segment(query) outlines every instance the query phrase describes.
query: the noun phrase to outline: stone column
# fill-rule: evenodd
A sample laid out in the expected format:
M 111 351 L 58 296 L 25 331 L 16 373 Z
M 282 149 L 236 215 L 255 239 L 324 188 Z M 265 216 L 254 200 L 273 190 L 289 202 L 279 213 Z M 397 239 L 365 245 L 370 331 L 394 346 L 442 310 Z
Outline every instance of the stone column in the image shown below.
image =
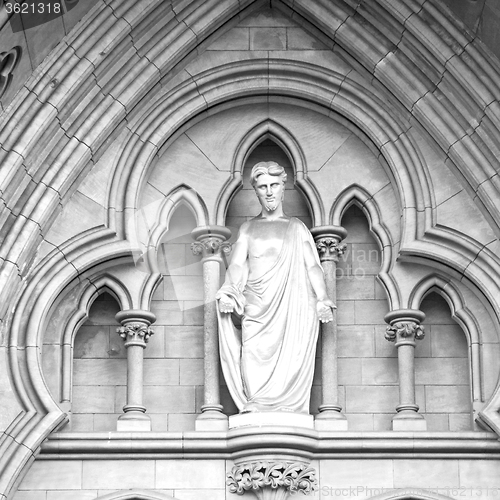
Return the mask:
M 222 412 L 224 407 L 220 404 L 219 371 L 220 364 L 219 357 L 217 306 L 215 296 L 220 287 L 220 280 L 222 261 L 222 253 L 229 253 L 231 246 L 226 241 L 231 237 L 231 232 L 228 228 L 221 226 L 207 226 L 194 229 L 191 234 L 196 241 L 191 246 L 194 255 L 202 255 L 204 291 L 204 403 L 201 409 L 202 413 L 198 417 L 195 424 L 196 430 L 226 430 L 228 426 L 228 417 Z
M 117 431 L 151 431 L 151 422 L 149 416 L 145 414 L 146 409 L 143 405 L 143 360 L 144 350 L 149 339 L 153 332 L 150 326 L 156 319 L 152 312 L 141 310 L 126 310 L 116 314 L 115 318 L 122 326 L 117 329 L 117 333 L 124 339 L 127 356 L 127 403 L 123 408 L 124 414 L 118 418 L 117 427 Z
M 322 350 L 321 354 L 322 364 L 322 403 L 319 408 L 319 412 L 315 420 L 315 429 L 320 430 L 347 430 L 347 421 L 338 400 L 338 382 L 337 321 L 336 310 L 333 309 L 333 321 L 321 325 Z M 336 303 L 336 271 L 339 258 L 345 250 L 345 245 L 340 242 L 346 237 L 347 232 L 342 226 L 320 226 L 311 229 L 318 251 L 324 274 L 328 297 Z
M 424 330 L 420 323 L 424 320 L 425 314 L 418 310 L 409 310 L 403 309 L 389 312 L 384 318 L 388 325 L 385 336 L 387 340 L 394 342 L 398 352 L 399 390 L 400 402 L 396 409 L 397 413 L 393 418 L 393 430 L 426 430 L 426 422 L 423 416 L 418 413 L 419 408 L 415 400 L 415 372 L 414 353 L 416 341 L 424 338 Z

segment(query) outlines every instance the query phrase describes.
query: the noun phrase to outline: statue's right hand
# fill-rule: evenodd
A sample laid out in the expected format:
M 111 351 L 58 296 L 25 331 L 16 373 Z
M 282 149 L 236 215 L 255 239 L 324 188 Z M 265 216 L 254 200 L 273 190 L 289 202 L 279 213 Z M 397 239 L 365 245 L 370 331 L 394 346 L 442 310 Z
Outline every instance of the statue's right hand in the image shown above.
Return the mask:
M 223 293 L 219 293 L 217 297 L 218 299 L 218 303 L 219 311 L 222 313 L 230 313 L 234 312 L 235 306 L 235 302 L 233 298 Z

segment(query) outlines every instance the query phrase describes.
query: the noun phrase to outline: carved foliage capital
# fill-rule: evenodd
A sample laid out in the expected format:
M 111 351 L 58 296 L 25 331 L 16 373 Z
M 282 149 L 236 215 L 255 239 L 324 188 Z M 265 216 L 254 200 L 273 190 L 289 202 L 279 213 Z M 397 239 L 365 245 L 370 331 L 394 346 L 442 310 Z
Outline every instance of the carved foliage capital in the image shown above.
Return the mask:
M 315 469 L 306 464 L 297 462 L 289 462 L 259 461 L 244 463 L 234 466 L 230 473 L 227 474 L 227 484 L 231 493 L 242 495 L 247 491 L 251 491 L 257 495 L 259 499 L 264 500 L 269 497 L 270 492 L 276 492 L 279 488 L 283 493 L 282 498 L 286 498 L 289 494 L 296 494 L 300 492 L 307 495 L 317 489 L 317 480 L 315 476 Z
M 388 341 L 396 341 L 400 339 L 419 340 L 423 339 L 425 335 L 424 327 L 418 323 L 413 321 L 402 321 L 400 322 L 396 322 L 387 327 L 385 337 Z
M 148 342 L 151 335 L 155 334 L 154 333 L 151 327 L 144 323 L 138 322 L 130 322 L 116 329 L 121 338 L 125 340 L 125 345 L 133 343 L 138 344 L 144 344 Z
M 196 241 L 191 244 L 191 249 L 194 255 L 202 255 L 203 258 L 208 257 L 221 255 L 221 252 L 225 254 L 229 254 L 231 250 L 231 244 L 216 236 L 205 237 L 202 241 Z
M 330 236 L 323 237 L 316 238 L 316 245 L 321 261 L 332 260 L 338 262 L 341 255 L 345 252 L 346 248 L 346 244 L 341 244 L 337 239 Z

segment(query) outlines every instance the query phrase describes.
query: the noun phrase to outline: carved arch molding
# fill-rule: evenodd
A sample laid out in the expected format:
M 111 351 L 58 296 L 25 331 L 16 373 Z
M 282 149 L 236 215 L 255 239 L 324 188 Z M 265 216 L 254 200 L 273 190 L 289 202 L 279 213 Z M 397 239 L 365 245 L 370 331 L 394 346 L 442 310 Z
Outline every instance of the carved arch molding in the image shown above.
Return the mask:
M 427 173 L 414 142 L 405 131 L 410 119 L 429 132 L 453 169 L 462 178 L 484 217 L 499 235 L 500 208 L 497 176 L 500 129 L 500 74 L 477 40 L 469 40 L 431 0 L 416 8 L 411 0 L 403 0 L 397 9 L 390 0 L 374 0 L 371 12 L 355 10 L 342 0 L 319 3 L 302 0 L 273 1 L 273 6 L 310 24 L 381 83 L 376 92 L 367 92 L 346 74 L 327 74 L 314 65 L 292 66 L 268 59 L 232 65 L 201 73 L 174 90 L 158 92 L 160 80 L 189 59 L 199 46 L 233 20 L 261 6 L 263 2 L 248 0 L 192 0 L 180 14 L 162 8 L 162 2 L 117 0 L 112 6 L 99 2 L 75 31 L 41 65 L 1 119 L 0 132 L 2 172 L 0 187 L 6 205 L 1 222 L 6 235 L 0 248 L 0 313 L 11 351 L 9 367 L 22 412 L 2 439 L 3 453 L 0 459 L 1 495 L 8 495 L 43 440 L 67 418 L 48 393 L 36 358 L 48 312 L 64 289 L 79 275 L 90 282 L 107 268 L 106 261 L 129 263 L 134 261 L 129 242 L 124 239 L 131 231 L 125 208 L 132 205 L 153 157 L 178 133 L 211 110 L 233 99 L 263 95 L 287 96 L 344 116 L 362 131 L 381 153 L 394 176 L 410 223 L 401 243 L 400 258 L 416 262 L 431 255 L 471 282 L 497 322 L 500 315 L 500 264 L 490 249 L 469 239 L 432 228 L 432 202 L 426 182 Z M 128 123 L 134 129 L 118 162 L 110 193 L 113 209 L 108 212 L 108 226 L 96 227 L 58 246 L 34 267 L 36 253 L 57 214 L 113 140 L 126 131 Z M 486 422 L 500 433 L 500 394 L 498 390 L 484 413 Z M 378 30 L 376 20 L 388 15 L 401 43 L 396 45 Z M 139 60 L 131 71 L 126 40 L 133 39 Z M 147 95 L 155 112 L 140 101 Z M 106 74 L 106 83 L 96 81 L 96 74 Z M 91 93 L 99 89 L 100 99 L 93 99 Z M 436 55 L 433 61 L 425 57 L 427 51 Z M 455 85 L 446 86 L 451 77 Z M 458 106 L 466 100 L 468 108 Z

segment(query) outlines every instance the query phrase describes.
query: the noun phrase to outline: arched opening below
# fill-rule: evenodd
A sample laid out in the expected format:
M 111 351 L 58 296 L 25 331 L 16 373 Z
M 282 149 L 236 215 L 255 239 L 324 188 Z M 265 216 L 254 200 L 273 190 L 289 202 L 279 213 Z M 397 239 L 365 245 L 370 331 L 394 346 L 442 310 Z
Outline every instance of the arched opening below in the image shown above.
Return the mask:
M 347 418 L 350 430 L 377 431 L 391 429 L 391 421 L 398 403 L 399 392 L 398 385 L 397 361 L 393 353 L 395 347 L 384 339 L 385 327 L 384 316 L 389 311 L 385 291 L 376 279 L 382 260 L 381 251 L 374 237 L 370 231 L 367 219 L 357 205 L 353 204 L 345 211 L 341 223 L 349 231 L 345 241 L 346 249 L 337 265 L 337 308 L 339 401 Z M 317 372 L 313 389 L 314 412 L 318 405 L 320 377 Z
M 287 215 L 296 217 L 303 221 L 309 229 L 313 223 L 306 200 L 300 191 L 295 188 L 294 183 L 294 173 L 293 168 L 288 157 L 283 149 L 270 139 L 266 139 L 256 147 L 248 157 L 243 170 L 243 187 L 234 197 L 231 201 L 228 208 L 226 218 L 226 226 L 230 227 L 234 235 L 242 223 L 256 216 L 260 213 L 261 208 L 250 182 L 250 174 L 254 165 L 262 161 L 274 161 L 284 167 L 287 174 L 287 181 L 285 186 L 284 211 Z
M 433 292 L 425 297 L 419 308 L 427 315 L 424 322 L 425 332 L 424 340 L 418 341 L 415 351 L 415 372 L 416 394 L 417 403 L 420 407 L 420 412 L 425 415 L 428 431 L 460 431 L 473 430 L 471 396 L 469 350 L 465 333 L 451 316 L 450 308 L 445 300 L 440 294 Z
M 115 319 L 115 315 L 120 309 L 119 305 L 111 295 L 105 292 L 98 296 L 90 308 L 88 318 L 78 331 L 74 339 L 73 360 L 71 423 L 62 430 L 67 431 L 105 431 L 116 430 L 116 421 L 125 402 L 126 378 L 126 354 L 123 342 L 116 331 L 118 324 Z

